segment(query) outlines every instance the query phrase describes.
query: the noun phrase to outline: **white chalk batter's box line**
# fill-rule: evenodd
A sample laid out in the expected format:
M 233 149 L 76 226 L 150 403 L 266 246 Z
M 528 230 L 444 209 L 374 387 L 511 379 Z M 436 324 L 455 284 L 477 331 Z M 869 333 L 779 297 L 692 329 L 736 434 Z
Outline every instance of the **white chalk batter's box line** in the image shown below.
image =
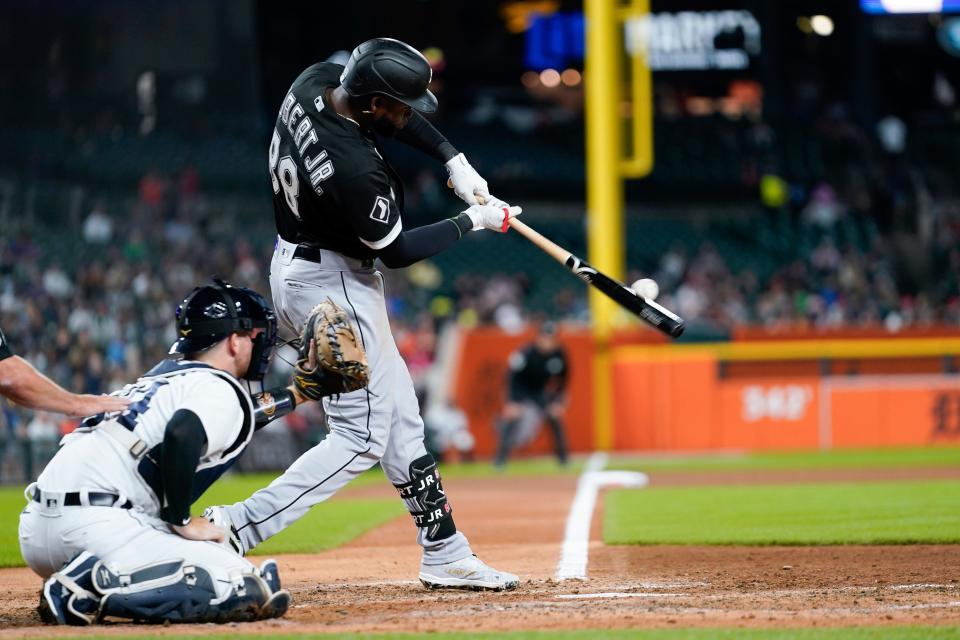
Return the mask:
M 647 486 L 649 480 L 646 474 L 629 471 L 602 471 L 608 460 L 607 454 L 602 452 L 594 452 L 587 461 L 584 472 L 579 477 L 576 491 L 566 523 L 564 539 L 555 575 L 557 580 L 585 580 L 587 576 L 587 569 L 590 541 L 590 532 L 596 501 L 601 488 L 611 486 L 639 488 Z

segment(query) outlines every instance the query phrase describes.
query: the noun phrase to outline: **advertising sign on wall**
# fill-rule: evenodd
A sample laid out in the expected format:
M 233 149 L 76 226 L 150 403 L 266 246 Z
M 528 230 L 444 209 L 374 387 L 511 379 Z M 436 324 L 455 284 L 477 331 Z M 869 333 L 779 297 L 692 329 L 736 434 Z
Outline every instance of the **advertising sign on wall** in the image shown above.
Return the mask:
M 761 26 L 752 13 L 746 10 L 712 10 L 700 11 L 656 12 L 644 18 L 627 21 L 625 25 L 625 40 L 627 51 L 632 54 L 640 47 L 646 48 L 649 66 L 653 71 L 712 70 L 746 69 L 761 53 Z M 525 62 L 527 67 L 538 71 L 549 68 L 559 69 L 582 64 L 585 50 L 585 33 L 584 14 L 577 12 L 559 12 L 534 18 L 526 34 Z

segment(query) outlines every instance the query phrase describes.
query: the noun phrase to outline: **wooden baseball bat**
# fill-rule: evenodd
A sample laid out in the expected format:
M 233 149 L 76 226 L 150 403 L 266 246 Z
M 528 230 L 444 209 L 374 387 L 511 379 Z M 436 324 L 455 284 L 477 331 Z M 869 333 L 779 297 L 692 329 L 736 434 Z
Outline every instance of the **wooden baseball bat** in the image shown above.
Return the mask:
M 679 316 L 653 301 L 639 295 L 632 289 L 596 269 L 583 260 L 553 242 L 517 218 L 510 218 L 509 225 L 528 240 L 566 267 L 580 279 L 596 288 L 619 304 L 659 331 L 674 338 L 680 337 L 685 327 L 684 322 Z
M 596 288 L 626 309 L 656 329 L 673 338 L 679 337 L 685 329 L 685 323 L 681 318 L 661 305 L 638 294 L 631 288 L 599 271 L 588 263 L 553 242 L 517 218 L 510 218 L 507 224 L 543 251 L 565 266 L 577 277 Z M 480 204 L 485 204 L 485 199 L 481 196 L 476 196 Z M 452 182 L 448 180 L 448 186 L 452 188 Z

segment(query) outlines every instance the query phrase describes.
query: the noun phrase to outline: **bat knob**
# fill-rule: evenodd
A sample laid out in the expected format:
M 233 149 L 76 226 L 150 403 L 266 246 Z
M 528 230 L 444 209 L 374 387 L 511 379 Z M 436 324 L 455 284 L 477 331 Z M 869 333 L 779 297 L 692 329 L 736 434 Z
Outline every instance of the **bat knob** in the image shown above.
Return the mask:
M 677 338 L 681 336 L 684 332 L 685 328 L 685 324 L 682 320 L 669 330 L 669 335 L 673 338 Z

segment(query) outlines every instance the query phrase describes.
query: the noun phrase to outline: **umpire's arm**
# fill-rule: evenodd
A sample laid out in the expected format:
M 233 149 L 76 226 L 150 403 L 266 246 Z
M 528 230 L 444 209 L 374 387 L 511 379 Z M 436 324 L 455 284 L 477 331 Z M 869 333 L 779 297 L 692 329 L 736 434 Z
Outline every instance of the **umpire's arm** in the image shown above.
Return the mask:
M 36 410 L 52 411 L 74 416 L 88 416 L 104 412 L 121 411 L 127 406 L 128 400 L 114 396 L 79 395 L 67 391 L 33 367 L 29 362 L 19 356 L 11 354 L 0 361 L 0 393 L 15 403 L 26 408 Z

